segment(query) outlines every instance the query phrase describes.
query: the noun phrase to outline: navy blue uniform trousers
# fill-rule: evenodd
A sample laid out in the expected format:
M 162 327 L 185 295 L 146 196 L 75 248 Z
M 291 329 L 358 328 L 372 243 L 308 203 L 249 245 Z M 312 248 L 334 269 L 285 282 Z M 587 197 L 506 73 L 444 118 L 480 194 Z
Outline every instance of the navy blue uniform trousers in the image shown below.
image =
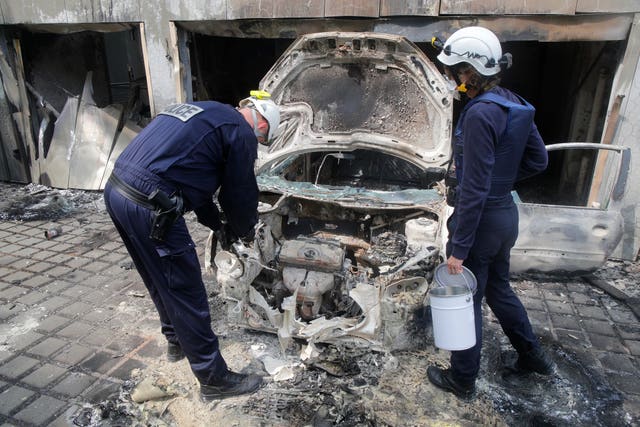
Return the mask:
M 474 296 L 474 310 L 476 334 L 476 345 L 470 349 L 459 351 L 452 351 L 450 361 L 454 378 L 464 383 L 474 382 L 479 372 L 482 344 L 482 302 L 485 297 L 488 305 L 497 318 L 503 330 L 518 353 L 524 353 L 540 346 L 534 334 L 525 309 L 511 287 L 509 281 L 510 251 L 516 241 L 518 234 L 518 213 L 516 205 L 512 202 L 494 206 L 485 206 L 477 230 L 473 246 L 463 264 L 473 272 L 477 280 L 477 290 Z M 448 221 L 449 231 L 456 229 L 455 211 Z M 447 244 L 447 257 L 450 253 L 450 244 Z
M 195 247 L 183 218 L 179 219 L 170 230 L 164 243 L 160 246 L 149 238 L 153 213 L 125 198 L 108 183 L 103 191 L 106 207 L 154 303 L 160 318 L 162 332 L 169 342 L 179 343 L 189 362 L 194 375 L 204 384 L 227 371 L 226 364 L 219 351 L 218 338 L 212 330 L 208 300 L 201 274 L 201 270 Z M 162 183 L 155 181 L 148 176 L 139 176 L 119 170 L 118 176 L 147 195 L 155 188 L 162 188 Z

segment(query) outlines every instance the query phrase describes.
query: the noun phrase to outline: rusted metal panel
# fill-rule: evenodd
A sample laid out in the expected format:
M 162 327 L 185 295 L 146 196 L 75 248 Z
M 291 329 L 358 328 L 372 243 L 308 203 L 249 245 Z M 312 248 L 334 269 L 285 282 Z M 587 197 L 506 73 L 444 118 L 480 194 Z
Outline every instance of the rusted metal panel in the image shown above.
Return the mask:
M 248 0 L 227 0 L 227 19 L 238 19 L 261 18 L 274 18 L 274 6 L 275 0 L 266 0 L 262 1 Z
M 633 20 L 633 15 L 629 14 L 615 15 L 548 16 L 510 17 L 473 17 L 458 19 L 441 19 L 427 22 L 423 19 L 415 18 L 400 18 L 389 22 L 379 21 L 375 26 L 374 31 L 379 32 L 402 35 L 415 42 L 429 42 L 434 35 L 444 38 L 449 36 L 458 29 L 470 25 L 478 25 L 486 27 L 494 31 L 502 42 L 509 41 L 540 41 L 549 42 L 572 41 L 611 41 L 626 40 Z
M 628 185 L 623 197 L 618 203 L 624 219 L 625 234 L 613 256 L 627 260 L 632 260 L 637 257 L 640 247 L 640 223 L 639 219 L 640 193 L 640 188 L 637 184 L 640 180 L 640 167 L 637 167 L 637 160 L 640 156 L 640 128 L 638 124 L 640 120 L 640 71 L 640 14 L 636 14 L 629 35 L 629 39 L 625 54 L 618 68 L 611 92 L 611 96 L 607 114 L 611 114 L 615 106 L 615 99 L 622 97 L 620 107 L 619 122 L 615 129 L 613 144 L 631 147 L 632 166 L 628 181 L 632 185 Z
M 406 1 L 390 0 L 381 0 L 380 5 L 380 16 L 437 16 L 440 8 L 440 0 L 410 0 Z
M 109 157 L 116 140 L 117 130 L 123 109 L 121 105 L 116 105 L 99 108 L 92 97 L 92 71 L 87 76 L 84 89 L 80 100 L 72 142 L 68 152 L 69 164 L 69 177 L 68 188 L 94 190 L 99 188 L 102 180 Z
M 577 0 L 576 13 L 617 13 L 636 12 L 640 12 L 640 1 L 636 0 Z
M 1 17 L 4 24 L 19 23 L 31 23 L 36 24 L 40 23 L 57 24 L 61 23 L 106 22 L 123 22 L 140 20 L 140 1 L 86 0 L 50 0 L 46 1 L 36 0 L 0 0 L 0 7 Z
M 42 161 L 43 171 L 39 178 L 39 183 L 58 188 L 67 188 L 69 180 L 69 170 L 70 158 L 69 153 L 75 131 L 76 121 L 79 103 L 79 99 L 74 97 L 69 97 L 56 121 L 50 148 L 46 157 Z
M 441 0 L 440 9 L 440 15 L 470 15 L 483 14 L 490 15 L 513 14 L 549 14 L 572 15 L 575 13 L 577 0 L 538 0 L 534 1 L 520 0 L 458 0 Z
M 20 106 L 20 96 L 18 82 L 14 75 L 13 71 L 6 59 L 5 51 L 7 47 L 5 43 L 4 35 L 2 35 L 0 50 L 0 140 L 0 179 L 18 182 L 24 182 L 28 181 L 28 163 L 26 160 L 26 153 L 21 141 L 16 133 L 17 130 L 12 117 L 12 112 Z
M 357 32 L 373 31 L 376 19 L 329 19 L 312 19 L 308 20 L 288 19 L 272 19 L 230 20 L 214 22 L 199 22 L 195 21 L 181 22 L 180 26 L 189 31 L 212 36 L 250 38 L 295 38 L 301 35 L 310 33 L 334 31 Z
M 118 135 L 114 146 L 109 156 L 109 159 L 104 169 L 104 174 L 103 174 L 99 189 L 103 190 L 112 171 L 116 160 L 121 153 L 142 130 L 138 125 L 130 121 L 128 121 Z
M 37 156 L 33 135 L 31 129 L 31 114 L 29 100 L 27 93 L 25 78 L 24 67 L 20 41 L 19 39 L 13 39 L 13 47 L 15 55 L 16 78 L 18 83 L 20 102 L 19 112 L 13 113 L 16 120 L 17 129 L 21 134 L 26 152 L 25 159 L 28 163 L 31 178 L 40 174 L 40 160 Z M 18 114 L 21 118 L 18 120 Z
M 274 3 L 274 17 L 281 18 L 293 18 L 297 17 L 301 18 L 308 17 L 324 17 L 325 0 L 309 0 L 305 1 L 275 0 Z
M 380 14 L 380 4 L 379 0 L 325 0 L 325 16 L 328 17 L 346 16 L 355 17 L 378 17 Z
M 22 157 L 20 153 L 20 146 L 21 142 L 16 135 L 16 131 L 11 112 L 11 108 L 1 89 L 0 89 L 0 139 L 2 143 L 0 145 L 0 180 L 16 182 L 28 182 L 28 176 L 24 162 L 22 162 Z
M 227 0 L 227 19 L 277 18 L 289 18 L 324 17 L 325 0 L 310 0 L 302 2 L 298 1 L 282 0 L 264 0 L 257 2 L 254 0 Z

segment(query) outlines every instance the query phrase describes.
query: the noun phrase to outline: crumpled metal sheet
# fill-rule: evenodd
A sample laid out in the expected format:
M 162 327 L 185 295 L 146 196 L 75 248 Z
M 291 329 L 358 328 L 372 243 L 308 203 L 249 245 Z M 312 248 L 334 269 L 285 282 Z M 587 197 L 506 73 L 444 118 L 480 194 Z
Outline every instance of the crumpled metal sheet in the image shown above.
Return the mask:
M 69 180 L 69 157 L 68 153 L 70 146 L 73 142 L 73 138 L 75 134 L 75 128 L 79 102 L 78 98 L 68 98 L 59 116 L 56 121 L 50 147 L 46 157 L 41 160 L 41 170 L 40 183 L 57 188 L 67 188 Z
M 99 190 L 103 189 L 117 157 L 122 151 L 142 129 L 128 121 L 120 131 L 118 127 L 123 113 L 122 105 L 110 105 L 103 108 L 98 107 L 93 98 L 92 73 L 88 72 L 81 98 L 69 97 L 56 121 L 50 147 L 45 157 L 41 160 L 41 169 L 40 182 L 51 187 L 90 190 Z
M 122 106 L 108 106 L 102 109 L 97 106 L 93 98 L 92 72 L 88 72 L 78 110 L 76 124 L 69 152 L 69 188 L 85 189 L 89 190 L 99 188 L 110 153 L 116 137 L 118 124 L 122 114 Z
M 98 189 L 103 190 L 108 179 L 113 169 L 115 161 L 122 152 L 129 144 L 143 129 L 133 122 L 127 121 L 118 136 L 104 169 L 104 173 Z

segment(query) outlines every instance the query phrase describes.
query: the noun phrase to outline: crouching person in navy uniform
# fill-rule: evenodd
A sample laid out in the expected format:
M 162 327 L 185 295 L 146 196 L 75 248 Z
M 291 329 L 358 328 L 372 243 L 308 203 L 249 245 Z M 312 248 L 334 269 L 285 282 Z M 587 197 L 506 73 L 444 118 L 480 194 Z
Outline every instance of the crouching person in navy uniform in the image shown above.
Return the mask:
M 449 235 L 446 249 L 448 270 L 452 274 L 461 274 L 463 265 L 470 269 L 477 278 L 477 290 L 474 296 L 476 343 L 471 349 L 451 352 L 450 368 L 444 369 L 434 366 L 428 368 L 428 378 L 435 386 L 461 397 L 471 397 L 475 390 L 475 381 L 479 373 L 482 342 L 482 302 L 484 297 L 519 356 L 515 370 L 546 375 L 553 373 L 553 362 L 543 350 L 533 332 L 526 310 L 509 284 L 510 252 L 518 237 L 518 211 L 511 194 L 515 182 L 546 170 L 548 158 L 545 146 L 534 122 L 534 108 L 521 97 L 498 85 L 500 70 L 511 66 L 511 55 L 502 53 L 500 42 L 494 33 L 483 27 L 467 27 L 457 31 L 443 44 L 434 39 L 434 46 L 442 49 L 437 58 L 445 67 L 445 73 L 458 91 L 466 94 L 469 99 L 462 111 L 454 133 L 453 150 L 457 186 L 449 202 L 455 209 L 447 223 Z
M 252 91 L 250 97 L 241 101 L 238 108 L 212 101 L 197 102 L 172 105 L 159 114 L 126 148 L 118 158 L 104 192 L 106 207 L 158 311 L 162 332 L 167 341 L 167 356 L 170 361 L 180 360 L 186 356 L 194 374 L 200 382 L 200 396 L 205 401 L 254 392 L 261 386 L 262 379 L 259 375 L 237 373 L 229 370 L 220 351 L 218 338 L 211 328 L 210 311 L 195 246 L 182 216 L 184 212 L 194 211 L 199 222 L 213 230 L 219 236 L 232 234 L 240 238 L 252 240 L 257 219 L 258 189 L 254 172 L 258 143 L 268 144 L 276 134 L 280 119 L 279 108 L 264 91 Z M 223 225 L 213 198 L 218 189 L 218 201 L 228 221 Z

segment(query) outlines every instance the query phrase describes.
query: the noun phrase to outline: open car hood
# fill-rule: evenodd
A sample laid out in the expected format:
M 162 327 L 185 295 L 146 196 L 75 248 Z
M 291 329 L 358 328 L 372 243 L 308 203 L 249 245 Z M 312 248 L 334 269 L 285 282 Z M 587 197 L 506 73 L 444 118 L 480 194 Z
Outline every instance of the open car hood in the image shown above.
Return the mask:
M 377 33 L 328 32 L 304 35 L 293 43 L 261 81 L 261 88 L 271 93 L 272 99 L 281 106 L 281 120 L 279 135 L 270 147 L 260 146 L 257 167 L 259 171 L 265 165 L 296 152 L 327 151 L 351 151 L 357 149 L 379 150 L 403 158 L 421 168 L 440 168 L 449 159 L 453 97 L 447 90 L 444 78 L 435 66 L 418 47 L 404 37 Z

